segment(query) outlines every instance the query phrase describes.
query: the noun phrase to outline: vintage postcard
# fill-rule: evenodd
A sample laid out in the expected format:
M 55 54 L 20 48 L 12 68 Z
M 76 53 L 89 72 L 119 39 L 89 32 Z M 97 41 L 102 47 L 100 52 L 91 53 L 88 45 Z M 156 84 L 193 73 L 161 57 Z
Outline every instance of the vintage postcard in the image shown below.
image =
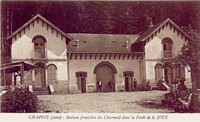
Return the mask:
M 194 121 L 199 117 L 200 109 L 200 10 L 200 1 L 117 1 L 75 0 L 71 1 L 65 0 L 1 0 L 1 76 L 0 89 L 1 107 L 0 120 L 24 119 L 28 121 L 38 121 L 42 120 L 47 121 L 57 120 L 62 121 L 160 121 L 173 121 L 177 118 L 181 121 L 191 120 Z

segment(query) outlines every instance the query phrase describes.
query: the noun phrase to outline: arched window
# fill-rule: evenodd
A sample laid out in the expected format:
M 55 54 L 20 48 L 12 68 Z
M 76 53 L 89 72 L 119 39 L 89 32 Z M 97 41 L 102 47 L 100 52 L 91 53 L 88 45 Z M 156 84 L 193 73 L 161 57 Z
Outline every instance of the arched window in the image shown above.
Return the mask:
M 48 81 L 53 81 L 57 80 L 56 76 L 57 72 L 57 68 L 56 65 L 52 64 L 50 64 L 49 66 L 48 64 L 47 71 L 47 75 Z
M 181 78 L 185 77 L 185 67 L 181 65 L 177 65 L 175 68 L 175 77 L 177 78 Z
M 163 50 L 163 58 L 171 58 L 172 56 L 172 49 L 173 43 L 172 39 L 171 39 L 167 37 L 162 40 Z
M 46 58 L 45 46 L 46 38 L 40 35 L 38 35 L 34 37 L 32 41 L 34 44 L 34 58 Z
M 158 81 L 163 77 L 163 69 L 161 64 L 156 64 L 154 68 L 155 68 L 155 80 Z

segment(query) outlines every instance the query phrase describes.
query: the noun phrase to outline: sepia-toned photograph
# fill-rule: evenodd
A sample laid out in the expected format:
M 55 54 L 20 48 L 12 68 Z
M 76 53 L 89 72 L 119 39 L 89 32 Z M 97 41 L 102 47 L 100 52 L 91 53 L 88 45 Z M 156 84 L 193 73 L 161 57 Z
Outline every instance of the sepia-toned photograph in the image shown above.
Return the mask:
M 1 10 L 1 63 L 0 67 L 1 71 L 0 82 L 0 113 L 200 113 L 200 1 L 93 1 L 71 1 L 65 0 L 61 1 L 51 0 L 0 0 Z

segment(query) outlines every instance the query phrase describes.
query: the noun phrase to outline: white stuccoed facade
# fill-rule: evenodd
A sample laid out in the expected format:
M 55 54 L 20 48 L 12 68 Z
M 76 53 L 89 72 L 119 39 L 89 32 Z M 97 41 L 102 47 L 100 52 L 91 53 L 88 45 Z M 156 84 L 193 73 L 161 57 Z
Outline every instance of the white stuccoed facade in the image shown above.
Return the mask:
M 137 56 L 136 53 L 133 59 L 126 57 L 129 55 L 123 55 L 120 59 L 118 55 L 124 53 L 135 53 L 131 51 L 131 47 L 135 42 L 136 39 L 130 37 L 130 41 L 125 40 L 121 40 L 121 42 L 117 42 L 116 40 L 110 41 L 109 44 L 115 48 L 120 48 L 116 46 L 125 46 L 121 43 L 127 42 L 128 43 L 127 47 L 122 47 L 125 49 L 124 52 L 114 52 L 117 56 L 114 60 L 114 54 L 110 57 L 110 52 L 104 52 L 103 58 L 95 57 L 95 55 L 89 56 L 85 58 L 80 59 L 81 51 L 79 51 L 75 60 L 74 54 L 71 59 L 67 57 L 68 53 L 74 53 L 68 50 L 69 45 L 66 41 L 67 37 L 59 30 L 50 24 L 45 20 L 39 16 L 40 17 L 35 17 L 35 19 L 26 26 L 16 33 L 9 39 L 12 41 L 11 50 L 11 58 L 12 62 L 19 61 L 27 61 L 34 64 L 38 62 L 42 62 L 45 66 L 44 71 L 44 79 L 46 86 L 52 85 L 55 89 L 55 93 L 81 93 L 81 91 L 78 87 L 78 82 L 76 74 L 78 72 L 85 72 L 88 74 L 85 78 L 85 88 L 86 92 L 97 92 L 97 77 L 94 71 L 97 66 L 103 62 L 107 62 L 107 63 L 112 65 L 111 70 L 116 69 L 116 74 L 113 70 L 114 90 L 115 92 L 122 91 L 126 91 L 126 88 L 124 72 L 128 71 L 133 72 L 131 79 L 129 79 L 128 87 L 130 91 L 134 91 L 132 82 L 134 78 L 138 80 L 138 90 L 143 90 L 147 81 L 151 81 L 151 84 L 154 85 L 158 82 L 155 79 L 155 65 L 159 63 L 163 65 L 162 56 L 163 47 L 162 40 L 167 37 L 171 39 L 173 42 L 172 50 L 174 54 L 178 53 L 183 45 L 186 41 L 182 34 L 178 34 L 178 31 L 172 27 L 166 25 L 151 38 L 146 43 L 144 47 L 144 55 Z M 39 60 L 35 60 L 33 56 L 34 48 L 33 38 L 38 35 L 42 35 L 46 40 L 45 45 L 46 55 L 45 59 Z M 56 73 L 55 74 L 56 80 L 50 82 L 48 79 L 47 67 L 50 65 L 55 65 L 56 69 Z M 39 87 L 42 84 L 37 81 L 35 72 L 33 69 L 31 76 L 31 81 L 25 81 L 23 84 L 27 86 L 31 85 Z M 190 78 L 190 74 L 186 68 L 185 73 L 185 77 L 187 80 L 187 84 L 191 85 Z M 89 42 L 82 40 L 78 40 L 88 44 Z M 105 54 L 109 55 L 104 59 Z M 70 40 L 75 42 L 75 38 Z M 17 80 L 19 83 L 19 79 L 17 76 Z M 110 65 L 105 64 L 106 67 Z M 93 34 L 97 36 L 99 34 Z M 100 45 L 96 45 L 97 48 Z M 92 47 L 91 50 L 95 50 Z M 163 77 L 164 75 L 164 69 L 163 71 Z M 85 36 L 88 37 L 87 33 Z M 110 38 L 115 35 L 113 34 Z M 104 44 L 107 42 L 103 42 Z

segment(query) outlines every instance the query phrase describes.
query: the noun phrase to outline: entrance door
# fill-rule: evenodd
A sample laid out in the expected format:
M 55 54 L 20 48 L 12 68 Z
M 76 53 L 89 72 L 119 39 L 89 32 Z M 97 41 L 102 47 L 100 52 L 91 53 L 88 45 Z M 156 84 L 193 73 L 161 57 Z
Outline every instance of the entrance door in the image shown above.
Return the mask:
M 86 82 L 87 72 L 81 72 L 83 71 L 79 72 L 76 72 L 77 82 L 77 90 L 82 93 L 86 93 Z
M 111 67 L 107 65 L 103 65 L 99 67 L 98 68 L 96 74 L 96 81 L 97 83 L 99 79 L 100 80 L 102 81 L 102 85 L 101 90 L 103 92 L 110 92 L 114 91 L 115 86 L 113 85 L 115 84 L 114 81 L 114 73 Z
M 46 87 L 45 74 L 45 69 L 44 65 L 46 65 L 41 62 L 34 64 L 39 67 L 35 69 L 35 86 Z
M 155 79 L 157 83 L 163 76 L 163 68 L 161 64 L 156 64 L 155 67 Z
M 164 76 L 166 83 L 174 82 L 173 81 L 173 71 L 171 67 L 165 67 L 164 72 Z
M 86 93 L 86 79 L 85 78 L 81 78 L 81 91 L 82 93 Z
M 129 80 L 126 76 L 125 81 L 125 90 L 128 91 L 129 91 Z

